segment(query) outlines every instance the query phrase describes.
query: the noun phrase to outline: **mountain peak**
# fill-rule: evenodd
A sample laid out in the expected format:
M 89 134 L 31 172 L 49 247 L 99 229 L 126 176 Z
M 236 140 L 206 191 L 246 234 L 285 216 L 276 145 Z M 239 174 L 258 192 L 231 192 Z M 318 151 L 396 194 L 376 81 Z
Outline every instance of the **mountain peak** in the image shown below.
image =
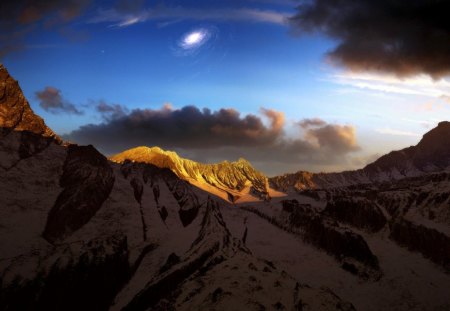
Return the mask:
M 268 181 L 266 176 L 252 167 L 248 161 L 242 158 L 235 162 L 224 161 L 216 164 L 205 164 L 182 158 L 176 152 L 170 151 L 166 151 L 158 147 L 149 147 L 141 146 L 124 151 L 111 157 L 110 160 L 118 163 L 122 163 L 128 160 L 131 161 L 151 164 L 163 168 L 169 168 L 179 177 L 192 183 L 201 188 L 233 202 L 243 197 L 255 196 L 264 199 L 268 199 Z
M 443 128 L 442 127 L 450 128 L 450 121 L 442 121 L 440 122 L 439 122 L 437 127 L 439 128 L 439 127 Z
M 0 127 L 7 131 L 15 130 L 16 131 L 27 131 L 47 137 L 51 137 L 61 144 L 62 141 L 45 123 L 43 119 L 34 113 L 24 95 L 17 81 L 11 77 L 7 69 L 0 63 Z
M 242 157 L 238 159 L 236 163 L 247 165 L 250 165 L 251 166 L 250 162 L 244 158 L 242 158 Z

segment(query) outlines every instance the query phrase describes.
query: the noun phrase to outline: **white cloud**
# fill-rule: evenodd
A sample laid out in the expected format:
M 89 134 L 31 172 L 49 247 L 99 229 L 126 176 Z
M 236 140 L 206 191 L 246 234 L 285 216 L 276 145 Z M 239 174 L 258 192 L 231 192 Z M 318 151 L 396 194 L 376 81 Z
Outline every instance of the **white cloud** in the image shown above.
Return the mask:
M 450 92 L 450 81 L 447 77 L 439 80 L 434 80 L 428 76 L 424 75 L 407 78 L 399 78 L 393 75 L 368 73 L 343 72 L 331 76 L 332 81 L 339 84 L 349 86 L 360 89 L 364 89 L 378 92 L 411 95 L 418 95 L 436 98 L 444 98 L 449 96 Z
M 143 10 L 134 14 L 124 13 L 114 9 L 103 10 L 99 10 L 96 16 L 90 19 L 87 23 L 112 23 L 112 26 L 121 27 L 126 27 L 140 22 L 151 21 L 172 20 L 170 19 L 179 20 L 219 21 L 260 22 L 281 25 L 286 25 L 290 13 L 270 10 L 250 9 L 246 8 L 234 9 L 201 9 L 177 7 L 158 7 Z
M 407 136 L 416 137 L 420 137 L 420 134 L 419 134 L 412 132 L 399 130 L 386 127 L 387 128 L 381 128 L 374 130 L 377 132 L 382 134 L 398 136 Z

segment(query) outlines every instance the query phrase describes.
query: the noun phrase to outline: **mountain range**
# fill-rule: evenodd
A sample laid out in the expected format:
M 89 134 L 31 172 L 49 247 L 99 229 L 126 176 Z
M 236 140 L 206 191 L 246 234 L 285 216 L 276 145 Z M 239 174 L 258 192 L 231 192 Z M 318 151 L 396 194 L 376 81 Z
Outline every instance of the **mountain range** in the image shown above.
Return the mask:
M 338 173 L 313 173 L 303 172 L 268 178 L 243 159 L 215 164 L 204 164 L 181 158 L 175 153 L 158 148 L 138 147 L 107 158 L 92 146 L 81 146 L 63 141 L 32 111 L 17 82 L 0 65 L 0 310 L 448 310 L 450 281 L 450 123 L 443 122 L 426 134 L 416 146 L 389 153 L 361 170 Z

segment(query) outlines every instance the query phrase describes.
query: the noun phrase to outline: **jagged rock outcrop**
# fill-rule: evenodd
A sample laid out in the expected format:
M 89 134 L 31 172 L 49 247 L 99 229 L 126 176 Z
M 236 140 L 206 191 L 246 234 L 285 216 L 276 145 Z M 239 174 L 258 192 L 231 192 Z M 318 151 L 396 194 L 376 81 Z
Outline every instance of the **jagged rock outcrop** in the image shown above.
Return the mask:
M 16 131 L 26 131 L 41 135 L 41 136 L 54 138 L 57 142 L 61 143 L 62 141 L 51 129 L 47 127 L 43 119 L 35 114 L 23 94 L 17 81 L 12 78 L 6 68 L 0 63 L 0 128 L 2 128 L 0 132 L 0 137 L 13 130 Z
M 370 232 L 376 232 L 382 229 L 387 224 L 387 220 L 378 206 L 373 202 L 364 198 L 358 198 L 334 197 L 333 200 L 328 202 L 324 212 L 327 216 L 358 228 L 366 230 Z
M 223 198 L 232 202 L 236 202 L 248 195 L 265 200 L 269 199 L 268 181 L 266 176 L 253 168 L 249 162 L 242 158 L 235 162 L 230 162 L 226 161 L 215 164 L 205 164 L 182 158 L 178 156 L 175 152 L 165 151 L 158 147 L 137 147 L 115 155 L 110 158 L 113 162 L 122 163 L 125 161 L 132 161 L 152 164 L 162 168 L 169 168 L 179 177 L 190 182 L 201 189 L 211 192 Z

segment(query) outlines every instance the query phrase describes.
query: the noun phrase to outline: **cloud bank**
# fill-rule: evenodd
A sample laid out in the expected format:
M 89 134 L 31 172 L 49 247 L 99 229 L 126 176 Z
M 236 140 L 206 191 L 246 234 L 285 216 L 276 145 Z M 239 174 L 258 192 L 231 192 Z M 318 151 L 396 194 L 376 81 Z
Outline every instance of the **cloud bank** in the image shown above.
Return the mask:
M 337 47 L 328 54 L 331 61 L 336 64 L 341 65 L 354 71 L 368 71 L 392 73 L 400 77 L 416 75 L 422 73 L 426 74 L 436 79 L 450 74 L 450 20 L 447 15 L 450 10 L 450 2 L 445 0 L 438 0 L 432 1 L 426 0 L 404 1 L 390 0 L 364 1 L 342 0 L 333 1 L 325 0 L 303 1 L 298 7 L 298 13 L 289 20 L 295 30 L 301 33 L 310 32 L 321 32 L 338 41 Z
M 298 121 L 296 125 L 298 133 L 295 137 L 289 137 L 285 131 L 286 123 L 284 114 L 276 110 L 261 108 L 259 115 L 243 115 L 236 110 L 223 108 L 215 111 L 206 108 L 200 109 L 194 106 L 186 106 L 175 110 L 169 103 L 158 109 L 136 109 L 129 112 L 119 105 L 110 105 L 100 102 L 95 109 L 102 114 L 104 122 L 97 124 L 88 124 L 68 134 L 63 138 L 82 144 L 93 144 L 107 154 L 114 154 L 130 148 L 143 145 L 160 147 L 177 151 L 183 156 L 206 162 L 237 159 L 242 156 L 257 164 L 268 173 L 277 173 L 294 169 L 306 169 L 315 166 L 337 165 L 348 162 L 347 156 L 361 148 L 357 144 L 355 127 L 348 125 L 331 124 L 319 119 Z

